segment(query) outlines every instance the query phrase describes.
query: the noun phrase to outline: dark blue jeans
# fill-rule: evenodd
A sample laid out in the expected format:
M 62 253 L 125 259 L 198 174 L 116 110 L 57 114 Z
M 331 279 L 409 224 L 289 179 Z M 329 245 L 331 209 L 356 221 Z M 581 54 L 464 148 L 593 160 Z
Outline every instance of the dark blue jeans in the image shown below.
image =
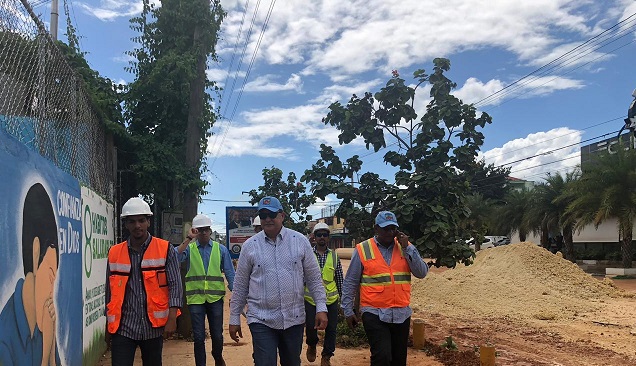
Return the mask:
M 224 301 L 221 299 L 212 303 L 207 302 L 203 304 L 192 304 L 188 305 L 191 315 L 191 321 L 193 330 L 194 346 L 195 362 L 197 366 L 206 366 L 205 336 L 205 319 L 207 314 L 208 322 L 212 344 L 212 355 L 215 360 L 219 360 L 222 358 L 223 344 L 223 311 Z
M 338 318 L 338 302 L 336 302 L 327 306 L 328 314 L 328 324 L 325 333 L 321 355 L 330 357 L 334 355 L 336 344 L 336 333 Z M 316 306 L 305 301 L 306 321 L 306 344 L 310 346 L 316 346 L 319 340 L 317 330 L 314 329 L 315 325 Z
M 274 329 L 260 323 L 251 323 L 249 326 L 252 336 L 253 346 L 253 358 L 256 366 L 277 366 L 277 349 L 280 356 L 280 366 L 301 366 L 300 356 L 302 349 L 303 332 L 304 324 L 296 325 L 284 330 Z
M 113 334 L 111 340 L 111 356 L 112 366 L 133 366 L 135 355 L 137 347 L 141 348 L 142 360 L 144 366 L 162 366 L 162 357 L 163 337 L 160 337 L 147 340 L 134 340 L 130 338 L 116 334 Z

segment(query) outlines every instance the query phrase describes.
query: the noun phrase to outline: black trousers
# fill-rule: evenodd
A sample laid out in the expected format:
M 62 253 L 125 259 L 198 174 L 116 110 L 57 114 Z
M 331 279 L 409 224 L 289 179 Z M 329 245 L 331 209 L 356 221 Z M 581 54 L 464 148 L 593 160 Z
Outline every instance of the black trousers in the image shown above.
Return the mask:
M 384 322 L 380 320 L 378 316 L 367 312 L 362 314 L 362 320 L 366 335 L 369 341 L 371 353 L 371 366 L 406 366 L 407 354 L 407 344 L 410 327 L 410 317 L 402 323 L 397 324 Z
M 137 345 L 141 350 L 143 366 L 162 366 L 162 357 L 163 337 L 160 337 L 147 340 L 134 340 L 130 338 L 116 334 L 113 334 L 111 340 L 111 350 L 112 366 L 133 366 Z

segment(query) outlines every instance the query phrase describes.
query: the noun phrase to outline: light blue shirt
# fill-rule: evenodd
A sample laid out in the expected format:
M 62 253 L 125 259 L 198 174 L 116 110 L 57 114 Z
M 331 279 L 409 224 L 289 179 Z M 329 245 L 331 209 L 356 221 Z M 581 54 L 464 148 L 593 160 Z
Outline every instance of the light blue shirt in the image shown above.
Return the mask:
M 363 266 L 357 251 L 354 249 L 350 263 L 343 285 L 343 294 L 341 304 L 345 317 L 354 316 L 354 300 L 360 285 L 363 271 Z M 408 306 L 400 308 L 383 308 L 363 307 L 359 308 L 361 313 L 368 312 L 378 316 L 381 321 L 388 323 L 393 323 L 397 324 L 402 323 L 408 319 L 412 314 L 412 309 Z M 422 260 L 420 255 L 414 245 L 410 245 L 404 249 L 405 256 L 411 272 L 416 278 L 424 278 L 428 271 L 428 265 Z M 392 257 L 393 245 L 388 247 L 378 244 L 379 251 L 387 264 L 390 265 Z M 377 237 L 375 239 L 377 244 Z
M 253 236 L 243 244 L 238 264 L 230 307 L 230 325 L 240 325 L 240 315 L 247 303 L 248 307 L 246 315 L 248 324 L 260 323 L 273 329 L 285 329 L 305 323 L 304 292 L 305 283 L 316 303 L 317 312 L 327 312 L 326 295 L 322 280 L 322 275 L 312 248 L 307 238 L 300 233 L 283 227 L 274 241 L 270 240 L 262 231 Z
M 235 274 L 234 266 L 233 266 L 229 251 L 224 245 L 219 244 L 221 257 L 221 268 L 227 280 L 229 290 L 232 291 L 234 282 Z M 202 245 L 197 239 L 196 244 L 202 258 L 205 272 L 207 273 L 210 258 L 212 249 L 211 242 Z M 190 245 L 180 254 L 175 246 L 180 262 L 183 262 L 189 259 L 190 253 Z M 188 271 L 189 269 L 189 262 L 188 264 Z

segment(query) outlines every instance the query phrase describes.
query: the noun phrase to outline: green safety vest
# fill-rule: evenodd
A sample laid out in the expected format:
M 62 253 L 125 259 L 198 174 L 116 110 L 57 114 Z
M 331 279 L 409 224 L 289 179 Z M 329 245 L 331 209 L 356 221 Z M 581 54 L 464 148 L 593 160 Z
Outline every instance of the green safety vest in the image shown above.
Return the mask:
M 335 279 L 335 269 L 338 262 L 338 258 L 335 251 L 331 250 L 331 255 L 327 256 L 324 267 L 321 269 L 323 282 L 326 292 L 326 304 L 329 305 L 334 303 L 339 300 L 339 295 L 336 284 Z M 306 301 L 315 306 L 315 303 L 307 287 L 305 287 L 305 293 L 304 297 Z
M 212 249 L 209 261 L 207 275 L 205 272 L 203 261 L 196 242 L 189 243 L 190 261 L 189 269 L 185 277 L 185 292 L 187 304 L 203 304 L 206 302 L 212 303 L 217 301 L 224 297 L 225 293 L 225 286 L 220 267 L 221 263 L 220 244 L 214 241 L 211 241 Z

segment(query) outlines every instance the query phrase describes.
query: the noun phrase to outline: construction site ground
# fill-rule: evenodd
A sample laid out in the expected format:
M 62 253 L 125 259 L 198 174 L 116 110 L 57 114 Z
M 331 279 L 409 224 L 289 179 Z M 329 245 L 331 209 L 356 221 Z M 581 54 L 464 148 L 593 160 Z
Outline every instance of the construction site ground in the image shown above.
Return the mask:
M 412 306 L 414 310 L 413 318 L 422 318 L 425 323 L 425 338 L 432 344 L 439 345 L 450 335 L 461 351 L 471 356 L 452 361 L 427 356 L 425 351 L 409 348 L 407 364 L 415 366 L 451 365 L 464 366 L 479 365 L 477 348 L 481 345 L 491 345 L 497 349 L 496 365 L 535 366 L 613 366 L 636 365 L 636 279 L 611 280 L 586 274 L 573 264 L 533 244 L 519 243 L 480 251 L 473 265 L 449 270 L 433 268 L 424 280 L 413 279 Z M 237 344 L 230 340 L 226 330 L 229 313 L 226 300 L 224 357 L 228 366 L 253 365 L 249 328 L 243 323 L 243 340 Z M 194 365 L 193 343 L 179 338 L 165 341 L 163 355 L 164 365 Z M 331 365 L 356 366 L 369 365 L 369 350 L 365 348 L 345 349 L 337 348 Z M 320 355 L 314 363 L 306 361 L 304 345 L 301 358 L 303 366 L 320 365 Z M 209 353 L 212 344 L 208 337 L 206 343 L 208 354 L 208 365 L 215 365 Z M 110 355 L 107 351 L 99 365 L 111 365 Z M 342 264 L 346 271 L 349 261 L 343 259 Z M 135 365 L 141 365 L 141 359 L 138 353 Z

